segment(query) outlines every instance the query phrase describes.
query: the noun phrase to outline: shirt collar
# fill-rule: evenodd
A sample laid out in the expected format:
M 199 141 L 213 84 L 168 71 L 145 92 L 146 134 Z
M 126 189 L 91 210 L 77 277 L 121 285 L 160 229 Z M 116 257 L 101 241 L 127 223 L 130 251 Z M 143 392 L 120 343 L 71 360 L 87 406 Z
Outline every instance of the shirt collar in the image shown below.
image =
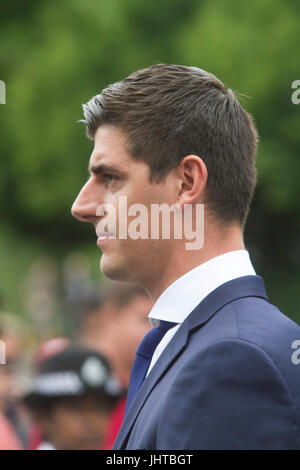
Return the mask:
M 172 283 L 158 298 L 148 316 L 152 324 L 156 326 L 159 320 L 170 321 L 181 324 L 186 318 L 203 299 L 211 292 L 221 285 L 233 279 L 248 275 L 256 275 L 255 271 L 253 267 L 247 250 L 235 250 L 215 257 L 187 272 Z

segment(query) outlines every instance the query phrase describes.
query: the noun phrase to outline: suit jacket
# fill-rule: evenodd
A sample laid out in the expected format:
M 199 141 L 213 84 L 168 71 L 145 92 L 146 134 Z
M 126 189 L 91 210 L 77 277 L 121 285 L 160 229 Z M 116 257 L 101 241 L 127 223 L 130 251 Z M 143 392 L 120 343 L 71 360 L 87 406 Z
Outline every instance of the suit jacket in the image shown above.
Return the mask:
M 114 449 L 189 450 L 214 449 L 300 449 L 300 366 L 295 348 L 295 341 L 300 340 L 300 327 L 269 303 L 261 276 L 251 275 L 238 278 L 221 285 L 207 296 L 191 313 L 182 324 L 162 353 L 143 383 L 130 408 L 114 444 Z

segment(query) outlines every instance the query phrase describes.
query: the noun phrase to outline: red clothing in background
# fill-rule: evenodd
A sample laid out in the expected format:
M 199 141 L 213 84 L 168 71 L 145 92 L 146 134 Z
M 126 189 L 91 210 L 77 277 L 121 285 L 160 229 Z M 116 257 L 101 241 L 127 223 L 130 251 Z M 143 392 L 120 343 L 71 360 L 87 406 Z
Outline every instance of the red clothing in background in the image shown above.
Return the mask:
M 125 411 L 126 399 L 126 397 L 124 397 L 120 399 L 112 413 L 110 420 L 108 433 L 107 437 L 105 441 L 101 447 L 101 450 L 111 450 L 113 445 L 122 423 Z

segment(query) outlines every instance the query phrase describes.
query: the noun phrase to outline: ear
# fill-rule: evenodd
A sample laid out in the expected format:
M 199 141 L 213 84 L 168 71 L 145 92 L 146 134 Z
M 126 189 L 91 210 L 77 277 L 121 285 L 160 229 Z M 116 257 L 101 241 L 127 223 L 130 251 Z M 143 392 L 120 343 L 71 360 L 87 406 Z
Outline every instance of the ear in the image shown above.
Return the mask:
M 178 179 L 179 185 L 178 200 L 177 201 L 183 209 L 184 204 L 190 204 L 197 203 L 203 194 L 206 186 L 208 174 L 206 166 L 202 159 L 196 155 L 189 155 L 184 158 L 176 168 L 177 172 Z

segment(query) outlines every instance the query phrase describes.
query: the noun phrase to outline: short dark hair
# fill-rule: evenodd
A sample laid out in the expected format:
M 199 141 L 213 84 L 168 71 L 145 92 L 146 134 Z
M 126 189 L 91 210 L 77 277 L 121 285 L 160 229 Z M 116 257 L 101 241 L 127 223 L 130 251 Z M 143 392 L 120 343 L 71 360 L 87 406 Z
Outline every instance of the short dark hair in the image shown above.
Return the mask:
M 199 68 L 166 64 L 158 64 L 133 73 L 121 81 L 110 85 L 83 106 L 87 133 L 88 137 L 93 139 L 96 131 L 102 124 L 109 124 L 120 128 L 125 134 L 127 141 L 127 151 L 133 158 L 146 162 L 150 169 L 150 180 L 160 180 L 172 169 L 178 165 L 186 155 L 195 154 L 202 158 L 208 169 L 208 177 L 206 191 L 206 203 L 222 222 L 238 221 L 244 226 L 256 183 L 256 175 L 255 158 L 258 139 L 258 135 L 252 118 L 239 102 L 232 90 L 227 88 L 216 76 Z

